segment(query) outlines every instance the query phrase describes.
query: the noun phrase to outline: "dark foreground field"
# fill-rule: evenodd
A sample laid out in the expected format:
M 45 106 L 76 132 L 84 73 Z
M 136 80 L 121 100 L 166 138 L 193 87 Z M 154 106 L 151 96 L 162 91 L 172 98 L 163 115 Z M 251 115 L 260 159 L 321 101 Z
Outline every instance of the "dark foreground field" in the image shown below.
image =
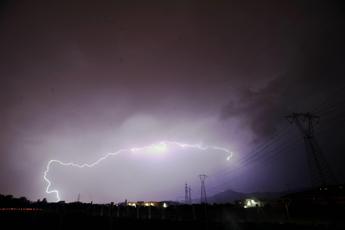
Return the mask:
M 290 223 L 279 223 L 257 222 L 246 222 L 226 221 L 222 222 L 206 221 L 166 220 L 147 220 L 125 219 L 110 219 L 106 217 L 92 217 L 70 216 L 65 216 L 63 221 L 58 217 L 49 216 L 13 215 L 2 216 L 1 217 L 1 229 L 62 229 L 161 229 L 172 229 L 176 230 L 183 229 L 232 229 L 236 230 L 241 229 L 245 230 L 258 229 L 268 230 L 271 229 L 306 229 L 344 229 L 344 226 L 335 224 L 330 224 Z
M 245 209 L 232 206 L 222 205 L 204 207 L 199 205 L 195 206 L 184 206 L 170 207 L 166 209 L 141 207 L 139 211 L 133 207 L 111 207 L 98 209 L 96 208 L 82 209 L 69 207 L 69 208 L 48 209 L 26 210 L 7 210 L 0 212 L 0 229 L 47 229 L 51 230 L 64 229 L 171 229 L 177 230 L 182 229 L 235 229 L 233 230 L 269 229 L 345 229 L 343 210 L 331 210 L 295 209 L 291 209 L 292 215 L 287 217 L 283 209 L 269 208 L 261 208 Z
M 344 186 L 340 185 L 321 189 L 313 189 L 282 196 L 281 198 L 265 201 L 263 205 L 246 206 L 244 201 L 222 204 L 186 204 L 165 201 L 161 202 L 137 202 L 134 206 L 132 202 L 100 204 L 76 202 L 68 203 L 63 201 L 50 203 L 45 200 L 33 202 L 28 200 L 24 197 L 16 198 L 10 195 L 6 196 L 0 195 L 0 229 L 43 229 L 48 230 L 71 229 L 157 229 L 161 230 L 166 229 L 180 230 L 185 229 L 216 229 L 250 230 L 261 229 L 265 230 L 276 229 L 291 229 L 296 230 L 319 229 L 345 229 L 345 199 Z

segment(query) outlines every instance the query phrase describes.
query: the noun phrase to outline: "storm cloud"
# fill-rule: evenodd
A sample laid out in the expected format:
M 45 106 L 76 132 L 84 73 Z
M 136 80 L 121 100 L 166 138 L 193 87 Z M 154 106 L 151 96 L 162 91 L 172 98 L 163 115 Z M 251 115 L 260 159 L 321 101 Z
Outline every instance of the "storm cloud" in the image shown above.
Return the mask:
M 0 89 L 1 123 L 0 138 L 0 192 L 26 196 L 33 200 L 46 196 L 42 173 L 48 161 L 53 158 L 65 161 L 89 162 L 106 152 L 168 140 L 224 146 L 232 150 L 237 157 L 244 156 L 256 146 L 268 140 L 287 121 L 283 118 L 291 112 L 312 111 L 335 90 L 344 85 L 344 7 L 341 2 L 303 1 L 278 2 L 271 1 L 103 1 L 96 3 L 89 1 L 40 1 L 26 2 L 6 1 L 1 5 L 0 28 Z M 264 181 L 258 181 L 267 189 L 279 189 Z M 232 184 L 240 190 L 249 189 L 254 187 Z M 249 183 L 256 172 L 247 170 Z M 93 197 L 101 201 L 109 201 L 110 197 Z M 294 178 L 289 183 L 300 185 Z

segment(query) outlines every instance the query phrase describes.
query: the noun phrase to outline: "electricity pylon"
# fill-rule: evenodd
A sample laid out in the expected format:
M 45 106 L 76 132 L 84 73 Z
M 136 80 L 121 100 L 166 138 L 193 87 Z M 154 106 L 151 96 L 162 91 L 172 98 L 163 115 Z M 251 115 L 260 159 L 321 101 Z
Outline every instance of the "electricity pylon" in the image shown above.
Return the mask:
M 205 180 L 207 177 L 207 175 L 203 174 L 201 175 L 199 175 L 199 176 L 201 183 L 201 192 L 200 203 L 205 204 L 207 203 L 207 197 L 206 193 Z
M 189 203 L 190 204 L 192 204 L 191 189 L 192 191 L 191 187 L 188 187 Z
M 315 138 L 314 133 L 314 124 L 318 123 L 319 119 L 319 116 L 314 115 L 310 113 L 293 113 L 287 117 L 288 121 L 292 124 L 296 124 L 299 129 L 303 135 L 304 140 L 306 148 L 310 172 L 311 181 L 313 186 L 327 185 L 336 184 L 336 179 L 332 171 L 324 157 L 322 151 Z
M 188 204 L 189 203 L 189 199 L 188 186 L 186 182 L 185 187 L 185 204 Z
M 185 185 L 185 204 L 192 204 L 191 191 L 192 190 L 190 186 L 188 186 L 187 182 Z

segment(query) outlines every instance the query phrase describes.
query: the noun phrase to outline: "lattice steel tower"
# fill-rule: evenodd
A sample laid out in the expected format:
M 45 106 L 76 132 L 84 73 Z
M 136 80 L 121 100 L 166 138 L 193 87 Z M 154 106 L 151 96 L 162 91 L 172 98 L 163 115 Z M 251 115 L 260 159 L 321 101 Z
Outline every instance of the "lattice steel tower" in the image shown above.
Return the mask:
M 200 203 L 205 203 L 206 205 L 207 201 L 206 188 L 205 184 L 205 180 L 207 177 L 207 175 L 203 174 L 201 175 L 199 175 L 199 176 L 201 183 L 201 192 Z
M 189 199 L 188 186 L 186 182 L 185 187 L 185 202 L 186 204 L 189 203 Z
M 288 121 L 292 124 L 296 124 L 296 125 L 302 133 L 304 139 L 310 172 L 311 182 L 313 186 L 327 185 L 336 184 L 336 179 L 331 169 L 327 163 L 324 157 L 321 149 L 316 140 L 314 136 L 314 124 L 319 122 L 319 116 L 314 115 L 310 113 L 293 113 L 287 117 Z
M 192 204 L 191 189 L 192 191 L 191 187 L 188 187 L 189 203 L 190 204 Z

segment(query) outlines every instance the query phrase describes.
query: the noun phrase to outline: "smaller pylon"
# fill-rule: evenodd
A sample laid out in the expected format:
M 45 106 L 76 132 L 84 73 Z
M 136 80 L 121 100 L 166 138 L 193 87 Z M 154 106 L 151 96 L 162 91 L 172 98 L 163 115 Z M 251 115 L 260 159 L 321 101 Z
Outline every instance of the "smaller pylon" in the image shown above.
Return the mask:
M 207 176 L 208 175 L 203 174 L 199 175 L 199 176 L 201 183 L 201 192 L 200 203 L 205 204 L 207 203 L 207 199 L 206 190 L 205 181 L 207 177 Z
M 192 190 L 191 187 L 188 187 L 188 192 L 189 200 L 189 204 L 192 204 L 192 200 L 191 193 Z
M 187 204 L 189 201 L 189 199 L 188 186 L 186 182 L 185 187 L 185 203 Z

